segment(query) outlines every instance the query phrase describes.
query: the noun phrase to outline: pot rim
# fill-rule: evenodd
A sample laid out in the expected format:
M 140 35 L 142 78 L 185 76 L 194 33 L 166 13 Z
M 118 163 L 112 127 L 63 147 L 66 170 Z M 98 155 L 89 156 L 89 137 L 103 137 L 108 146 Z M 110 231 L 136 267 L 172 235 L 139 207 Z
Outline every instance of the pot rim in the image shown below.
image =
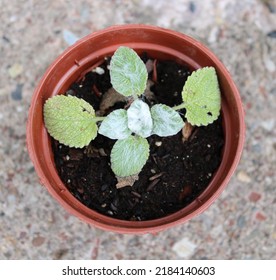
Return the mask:
M 135 234 L 152 232 L 151 233 L 160 231 L 187 221 L 193 217 L 198 215 L 208 208 L 218 197 L 227 185 L 238 164 L 242 154 L 243 146 L 245 139 L 245 135 L 244 112 L 240 96 L 238 90 L 227 69 L 222 63 L 205 45 L 193 38 L 177 31 L 150 25 L 138 24 L 128 24 L 126 25 L 116 25 L 92 33 L 84 37 L 68 48 L 60 55 L 58 56 L 45 72 L 35 90 L 31 103 L 27 124 L 27 146 L 30 157 L 35 167 L 36 172 L 40 179 L 41 184 L 45 186 L 55 199 L 57 199 L 61 205 L 71 213 L 86 222 L 102 229 L 122 233 L 135 233 Z M 240 130 L 238 132 L 239 138 L 235 156 L 231 166 L 228 170 L 228 173 L 220 184 L 216 191 L 203 203 L 197 199 L 182 209 L 174 213 L 164 217 L 147 221 L 131 221 L 121 220 L 103 215 L 87 207 L 81 203 L 72 195 L 68 195 L 72 200 L 71 204 L 64 200 L 57 191 L 52 188 L 51 183 L 42 171 L 39 156 L 35 153 L 33 131 L 33 119 L 31 118 L 35 113 L 35 105 L 39 97 L 39 94 L 42 89 L 46 78 L 55 68 L 64 57 L 89 40 L 103 35 L 110 32 L 125 30 L 132 30 L 134 29 L 142 29 L 145 31 L 153 30 L 161 33 L 165 33 L 183 40 L 187 41 L 192 45 L 201 50 L 213 61 L 230 84 L 238 108 L 239 126 Z M 60 192 L 66 192 L 60 179 L 59 179 L 61 186 Z M 209 187 L 216 178 L 215 174 L 209 185 Z M 224 145 L 232 145 L 229 141 Z M 222 112 L 223 110 L 225 104 L 222 103 Z M 44 132 L 44 136 L 48 137 L 47 133 Z M 90 220 L 93 215 L 93 222 Z M 206 192 L 204 191 L 199 198 Z M 185 211 L 187 214 L 182 216 Z M 86 214 L 90 213 L 89 218 Z M 193 210 L 190 213 L 189 208 Z

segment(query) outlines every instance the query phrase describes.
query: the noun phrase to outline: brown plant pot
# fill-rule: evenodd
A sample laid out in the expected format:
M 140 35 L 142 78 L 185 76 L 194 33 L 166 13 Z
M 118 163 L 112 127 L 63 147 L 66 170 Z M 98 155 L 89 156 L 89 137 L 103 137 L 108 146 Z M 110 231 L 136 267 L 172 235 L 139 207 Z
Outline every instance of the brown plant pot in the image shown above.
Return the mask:
M 177 32 L 157 27 L 144 25 L 125 25 L 111 27 L 91 34 L 78 41 L 59 56 L 47 70 L 36 89 L 33 96 L 28 116 L 27 131 L 27 145 L 30 156 L 40 180 L 41 184 L 45 186 L 54 198 L 67 210 L 82 220 L 101 229 L 123 233 L 154 233 L 187 221 L 206 210 L 218 197 L 226 186 L 235 170 L 241 155 L 245 136 L 244 113 L 239 93 L 228 71 L 215 55 L 201 43 L 192 38 Z M 218 75 L 222 96 L 222 111 L 225 142 L 221 164 L 205 191 L 195 200 L 187 206 L 179 211 L 162 218 L 146 221 L 124 221 L 102 215 L 80 203 L 67 189 L 59 177 L 55 167 L 50 139 L 43 122 L 43 105 L 48 98 L 66 90 L 75 81 L 89 69 L 104 59 L 104 57 L 112 55 L 115 50 L 121 45 L 133 48 L 139 53 L 146 51 L 151 57 L 159 59 L 172 59 L 177 62 L 184 63 L 195 69 L 207 66 L 214 66 Z

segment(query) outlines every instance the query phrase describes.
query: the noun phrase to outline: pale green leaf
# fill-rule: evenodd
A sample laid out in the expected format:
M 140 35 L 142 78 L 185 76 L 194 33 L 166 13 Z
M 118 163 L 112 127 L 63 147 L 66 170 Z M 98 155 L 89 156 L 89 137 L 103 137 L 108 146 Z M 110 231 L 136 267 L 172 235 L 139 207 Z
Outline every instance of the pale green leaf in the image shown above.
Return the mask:
M 221 99 L 218 81 L 215 69 L 212 67 L 205 67 L 193 72 L 191 76 L 189 76 L 185 84 L 182 92 L 182 96 L 184 104 L 186 111 L 186 117 L 189 123 L 199 126 L 202 125 L 207 125 L 211 123 L 219 117 L 221 104 Z
M 116 176 L 123 177 L 130 176 L 139 173 L 142 169 L 146 162 L 149 156 L 149 145 L 146 139 L 136 136 L 131 136 L 125 139 L 116 141 L 112 149 L 111 154 L 111 167 Z
M 145 91 L 148 75 L 145 65 L 135 51 L 127 47 L 119 47 L 114 54 L 111 59 L 110 66 L 110 72 L 111 82 L 115 90 L 121 94 L 125 96 L 140 95 Z
M 95 138 L 97 134 L 97 126 L 94 120 L 95 114 L 93 107 L 88 103 L 82 99 L 73 96 L 57 95 L 47 100 L 44 106 L 44 117 L 45 125 L 50 135 L 61 143 L 71 147 L 81 148 L 89 144 L 89 142 Z
M 149 107 L 146 103 L 141 100 L 137 99 L 131 105 L 127 111 L 128 121 L 128 126 L 131 131 L 145 138 L 151 135 L 153 124 L 151 115 Z
M 123 109 L 117 109 L 119 110 L 115 110 L 108 115 L 103 121 L 101 124 L 99 129 L 99 133 L 111 139 L 123 139 L 129 137 L 131 134 L 130 128 L 129 130 L 128 125 L 127 111 Z
M 151 113 L 153 121 L 153 127 L 152 134 L 156 134 L 163 137 L 177 134 L 183 127 L 184 123 L 182 119 L 178 113 L 170 107 L 163 104 L 155 104 L 151 109 Z

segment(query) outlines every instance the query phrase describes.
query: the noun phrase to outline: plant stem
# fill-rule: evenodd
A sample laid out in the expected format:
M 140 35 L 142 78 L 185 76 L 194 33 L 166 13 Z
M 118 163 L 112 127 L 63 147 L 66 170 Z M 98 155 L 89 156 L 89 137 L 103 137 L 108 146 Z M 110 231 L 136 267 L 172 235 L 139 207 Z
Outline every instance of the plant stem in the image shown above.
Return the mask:
M 185 108 L 185 104 L 183 102 L 182 104 L 172 107 L 173 110 L 179 110 Z
M 98 116 L 99 117 L 94 117 L 93 120 L 95 122 L 99 122 L 104 120 L 105 118 L 106 117 L 102 117 Z
M 138 95 L 135 93 L 133 93 L 132 96 L 134 100 L 134 101 L 138 99 Z

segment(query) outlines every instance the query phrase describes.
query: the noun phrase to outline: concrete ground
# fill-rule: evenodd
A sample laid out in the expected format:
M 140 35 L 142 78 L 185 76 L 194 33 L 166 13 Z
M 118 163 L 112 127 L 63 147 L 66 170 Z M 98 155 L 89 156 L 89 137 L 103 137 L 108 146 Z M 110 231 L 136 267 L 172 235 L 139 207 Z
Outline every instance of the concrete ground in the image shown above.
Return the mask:
M 206 1 L 194 0 L 157 0 L 72 1 L 58 0 L 0 0 L 0 186 L 0 259 L 276 259 L 276 119 L 276 4 L 274 0 L 210 0 Z M 187 223 L 155 235 L 122 235 L 103 231 L 90 227 L 67 213 L 49 194 L 39 183 L 26 149 L 25 129 L 28 110 L 33 91 L 44 71 L 58 55 L 76 39 L 108 26 L 127 23 L 143 23 L 156 25 L 176 30 L 192 36 L 206 44 L 224 63 L 232 75 L 240 91 L 246 113 L 247 136 L 243 156 L 236 172 L 228 186 L 219 199 L 203 214 Z

